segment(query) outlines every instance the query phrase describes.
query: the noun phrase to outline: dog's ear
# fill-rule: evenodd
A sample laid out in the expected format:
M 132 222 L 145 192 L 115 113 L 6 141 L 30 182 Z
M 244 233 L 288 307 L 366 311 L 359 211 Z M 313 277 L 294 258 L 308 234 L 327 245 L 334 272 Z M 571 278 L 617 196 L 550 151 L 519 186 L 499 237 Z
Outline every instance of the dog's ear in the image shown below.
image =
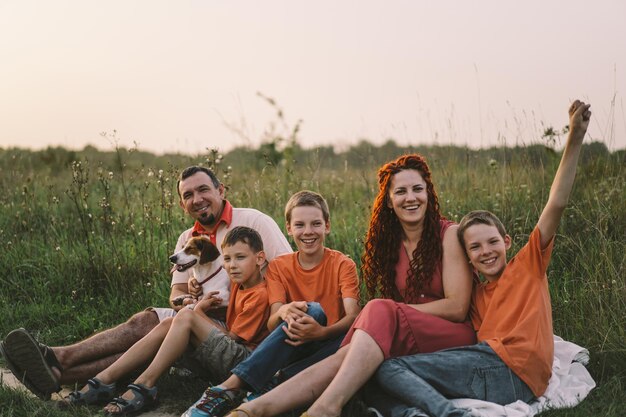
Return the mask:
M 220 253 L 216 246 L 208 239 L 203 239 L 202 241 L 201 254 L 199 264 L 205 264 L 213 261 L 219 257 Z

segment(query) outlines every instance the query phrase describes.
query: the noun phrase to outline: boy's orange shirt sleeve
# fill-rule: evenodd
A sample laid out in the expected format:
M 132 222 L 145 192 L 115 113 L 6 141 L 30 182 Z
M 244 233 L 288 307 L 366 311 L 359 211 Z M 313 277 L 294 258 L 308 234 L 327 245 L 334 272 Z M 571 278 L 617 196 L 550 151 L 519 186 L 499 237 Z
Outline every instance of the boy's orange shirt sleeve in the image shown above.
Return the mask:
M 281 278 L 280 268 L 278 266 L 283 260 L 279 258 L 269 263 L 265 276 L 267 287 L 268 301 L 270 306 L 276 302 L 280 302 L 286 304 L 288 300 L 287 295 L 287 290 L 285 287 Z
M 244 290 L 239 289 L 234 292 L 236 298 L 232 317 L 229 317 L 229 330 L 243 340 L 243 343 L 250 346 L 255 346 L 259 344 L 268 333 L 266 325 L 269 315 L 269 309 L 266 283 L 264 282 L 250 289 Z

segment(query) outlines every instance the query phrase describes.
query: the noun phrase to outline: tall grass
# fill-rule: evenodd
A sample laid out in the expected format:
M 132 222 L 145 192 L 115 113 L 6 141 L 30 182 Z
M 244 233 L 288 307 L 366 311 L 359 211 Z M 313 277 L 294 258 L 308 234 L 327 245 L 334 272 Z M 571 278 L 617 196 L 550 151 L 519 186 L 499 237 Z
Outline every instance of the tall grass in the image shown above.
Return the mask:
M 237 207 L 254 207 L 269 214 L 283 227 L 283 206 L 291 194 L 303 188 L 319 191 L 329 200 L 332 231 L 326 244 L 351 256 L 359 264 L 371 204 L 376 193 L 376 170 L 381 163 L 406 151 L 421 151 L 430 162 L 444 215 L 455 221 L 471 209 L 489 209 L 500 217 L 514 239 L 514 251 L 524 244 L 545 202 L 560 155 L 542 146 L 475 151 L 454 147 L 400 148 L 386 144 L 378 148 L 362 143 L 340 155 L 323 148 L 306 151 L 297 147 L 290 149 L 290 163 L 271 160 L 244 148 L 222 156 L 216 150 L 196 157 L 173 155 L 161 157 L 117 148 L 110 154 L 88 149 L 78 153 L 55 148 L 40 152 L 0 149 L 0 239 L 4 243 L 0 256 L 0 336 L 20 325 L 34 331 L 49 344 L 67 344 L 123 321 L 126 317 L 150 305 L 165 305 L 169 290 L 168 259 L 179 233 L 191 224 L 177 205 L 176 177 L 180 169 L 198 162 L 215 169 L 228 186 L 227 197 Z M 584 148 L 573 193 L 558 233 L 549 274 L 556 333 L 591 350 L 590 371 L 601 384 L 606 381 L 620 392 L 626 372 L 626 330 L 625 235 L 626 231 L 624 153 L 608 153 L 605 148 L 591 145 Z

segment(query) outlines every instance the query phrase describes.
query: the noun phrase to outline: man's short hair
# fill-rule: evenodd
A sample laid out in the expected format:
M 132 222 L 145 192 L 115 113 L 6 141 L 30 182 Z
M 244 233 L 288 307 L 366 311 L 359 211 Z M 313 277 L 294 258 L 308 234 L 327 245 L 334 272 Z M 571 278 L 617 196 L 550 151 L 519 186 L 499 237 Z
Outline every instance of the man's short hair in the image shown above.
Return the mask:
M 230 230 L 225 236 L 221 245 L 222 249 L 227 246 L 232 246 L 239 242 L 243 242 L 249 246 L 253 253 L 257 253 L 263 251 L 263 244 L 262 239 L 258 232 L 250 227 L 242 226 L 237 226 Z
M 208 175 L 215 188 L 219 187 L 221 183 L 213 171 L 208 168 L 199 166 L 189 166 L 182 171 L 177 182 L 176 187 L 180 198 L 180 192 L 179 188 L 180 182 L 186 179 L 199 172 L 202 172 Z
M 328 205 L 325 199 L 319 194 L 315 192 L 307 190 L 302 190 L 292 195 L 285 207 L 285 218 L 288 225 L 291 220 L 291 215 L 294 208 L 304 206 L 310 206 L 319 208 L 322 212 L 325 222 L 328 222 L 330 217 Z
M 483 224 L 496 227 L 500 235 L 504 238 L 506 235 L 505 227 L 496 215 L 486 210 L 476 210 L 470 212 L 463 217 L 460 222 L 457 231 L 457 236 L 464 250 L 465 250 L 464 233 L 470 227 L 477 224 Z

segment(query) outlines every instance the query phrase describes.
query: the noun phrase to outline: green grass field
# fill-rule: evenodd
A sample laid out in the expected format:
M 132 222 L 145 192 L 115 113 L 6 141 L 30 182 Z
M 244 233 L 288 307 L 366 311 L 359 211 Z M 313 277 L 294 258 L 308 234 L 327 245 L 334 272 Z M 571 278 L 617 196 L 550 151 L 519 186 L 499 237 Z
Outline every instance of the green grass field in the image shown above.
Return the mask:
M 359 265 L 363 239 L 367 225 L 370 205 L 376 193 L 376 169 L 383 162 L 408 151 L 419 151 L 428 157 L 445 217 L 458 221 L 466 211 L 482 208 L 497 213 L 514 239 L 514 252 L 524 244 L 545 202 L 560 155 L 552 149 L 537 145 L 521 148 L 495 148 L 479 151 L 452 147 L 400 148 L 389 142 L 377 148 L 363 142 L 340 154 L 327 147 L 308 151 L 294 146 L 280 152 L 273 148 L 235 150 L 221 157 L 216 151 L 196 157 L 177 155 L 159 156 L 121 149 L 106 153 L 89 148 L 79 152 L 56 149 L 34 152 L 16 149 L 0 149 L 0 236 L 1 242 L 0 337 L 17 326 L 34 331 L 42 341 L 52 345 L 69 344 L 124 320 L 149 305 L 164 305 L 169 291 L 169 257 L 179 233 L 191 224 L 179 208 L 175 187 L 178 171 L 197 162 L 214 168 L 228 186 L 227 196 L 234 206 L 258 208 L 272 216 L 283 227 L 283 205 L 292 193 L 304 188 L 321 192 L 330 204 L 332 229 L 326 245 L 350 255 Z M 544 416 L 620 416 L 626 414 L 626 295 L 625 274 L 626 232 L 625 152 L 610 153 L 600 143 L 584 146 L 575 187 L 560 227 L 548 275 L 551 288 L 555 334 L 591 350 L 590 370 L 599 387 L 576 409 L 549 411 Z M 4 387 L 0 387 L 0 416 L 80 416 L 93 414 L 95 409 L 81 408 L 67 412 Z M 200 381 L 167 376 L 161 383 L 162 407 L 179 413 L 200 394 L 205 385 Z M 359 416 L 358 404 L 344 410 L 344 415 Z

